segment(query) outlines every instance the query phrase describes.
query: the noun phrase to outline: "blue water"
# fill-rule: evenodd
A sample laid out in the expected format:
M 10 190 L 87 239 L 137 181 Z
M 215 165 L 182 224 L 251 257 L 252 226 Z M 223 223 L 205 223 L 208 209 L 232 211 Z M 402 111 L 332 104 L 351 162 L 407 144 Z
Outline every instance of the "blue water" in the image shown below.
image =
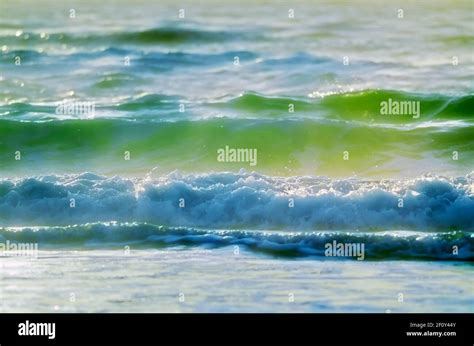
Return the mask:
M 290 4 L 284 1 L 139 1 L 64 1 L 0 0 L 0 245 L 15 243 L 39 245 L 34 259 L 0 253 L 0 311 L 209 311 L 330 312 L 473 311 L 472 264 L 474 257 L 474 129 L 472 1 L 303 1 Z M 246 162 L 219 162 L 215 152 L 224 147 L 249 148 L 259 153 L 254 166 Z M 364 245 L 364 261 L 349 256 L 328 257 L 325 248 L 333 242 Z M 381 104 L 388 101 L 419 103 L 421 114 L 382 115 Z M 66 111 L 59 105 L 93 104 L 94 112 Z M 77 304 L 70 300 L 70 293 L 78 294 Z M 402 303 L 396 299 L 401 292 L 406 296 Z M 179 18 L 179 9 L 185 9 L 185 18 Z

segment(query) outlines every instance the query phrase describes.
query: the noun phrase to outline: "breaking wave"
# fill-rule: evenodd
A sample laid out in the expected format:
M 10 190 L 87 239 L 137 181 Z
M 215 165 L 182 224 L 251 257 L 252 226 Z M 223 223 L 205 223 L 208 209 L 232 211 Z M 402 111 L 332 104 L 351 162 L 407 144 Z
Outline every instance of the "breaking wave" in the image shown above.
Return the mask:
M 474 178 L 472 173 L 464 177 L 452 178 L 425 176 L 417 179 L 396 181 L 363 181 L 352 179 L 333 180 L 321 177 L 274 177 L 242 171 L 238 173 L 215 173 L 183 175 L 177 172 L 154 178 L 151 173 L 144 178 L 108 177 L 85 173 L 78 175 L 47 176 L 0 180 L 0 226 L 65 225 L 110 221 L 129 222 L 148 222 L 161 225 L 209 228 L 315 230 L 383 230 L 406 229 L 417 231 L 474 231 Z
M 207 230 L 188 228 L 176 228 L 134 223 L 123 224 L 113 223 L 97 223 L 64 227 L 0 228 L 0 241 L 28 243 L 37 243 L 41 249 L 62 248 L 79 248 L 83 249 L 114 248 L 128 245 L 131 249 L 158 248 L 169 246 L 202 246 L 208 248 L 231 246 L 239 246 L 256 253 L 293 258 L 302 257 L 324 257 L 327 244 L 363 244 L 363 257 L 360 250 L 347 258 L 366 260 L 401 259 L 459 260 L 474 260 L 474 238 L 471 233 L 459 231 L 440 233 L 429 233 L 396 231 L 384 232 L 284 232 L 234 230 Z M 453 254 L 453 247 L 457 246 L 457 253 Z

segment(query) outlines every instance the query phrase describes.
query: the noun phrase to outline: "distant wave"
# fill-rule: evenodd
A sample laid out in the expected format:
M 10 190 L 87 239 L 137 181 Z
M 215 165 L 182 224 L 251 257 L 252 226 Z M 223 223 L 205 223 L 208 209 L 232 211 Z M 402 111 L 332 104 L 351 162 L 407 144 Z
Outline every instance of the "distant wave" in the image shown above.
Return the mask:
M 205 30 L 181 27 L 165 27 L 167 26 L 135 31 L 126 32 L 90 33 L 83 33 L 79 34 L 69 33 L 51 33 L 47 35 L 31 32 L 22 32 L 20 36 L 12 35 L 0 36 L 0 42 L 7 44 L 14 44 L 21 40 L 30 43 L 57 43 L 61 44 L 88 45 L 101 44 L 108 43 L 137 45 L 158 44 L 200 43 L 207 42 L 218 42 L 241 38 L 249 33 L 240 33 L 236 31 L 230 32 Z
M 442 233 L 424 233 L 396 231 L 371 233 L 363 232 L 280 232 L 233 230 L 207 230 L 188 228 L 172 228 L 148 224 L 128 223 L 124 224 L 114 223 L 97 223 L 62 227 L 0 228 L 0 242 L 38 243 L 40 249 L 63 248 L 116 248 L 120 246 L 128 246 L 132 249 L 171 246 L 202 246 L 208 247 L 240 246 L 251 251 L 274 256 L 293 257 L 325 257 L 326 243 L 355 243 L 364 244 L 364 260 L 410 259 L 437 260 L 474 260 L 474 237 L 472 233 L 458 231 Z M 352 257 L 326 257 L 330 259 L 356 259 L 357 255 Z M 456 245 L 458 254 L 453 254 L 453 249 Z
M 332 180 L 327 178 L 309 177 L 276 178 L 252 173 L 213 173 L 197 175 L 184 175 L 173 173 L 159 178 L 133 179 L 118 177 L 109 178 L 88 173 L 79 175 L 49 176 L 0 181 L 0 225 L 6 226 L 27 225 L 66 225 L 99 221 L 150 222 L 163 225 L 214 228 L 283 229 L 296 230 L 383 230 L 404 229 L 426 231 L 474 230 L 474 176 L 470 175 L 453 179 L 430 177 L 404 181 L 382 181 Z M 75 202 L 75 208 L 70 207 L 71 197 Z M 403 206 L 398 205 L 403 198 Z
M 398 123 L 421 122 L 438 119 L 462 119 L 473 120 L 473 115 L 472 110 L 474 107 L 474 95 L 452 96 L 420 94 L 393 90 L 365 90 L 350 93 L 331 95 L 322 99 L 321 103 L 324 108 L 331 110 L 334 115 L 344 119 L 353 120 L 369 120 L 377 122 L 391 122 Z M 398 101 L 411 101 L 420 102 L 420 116 L 417 120 L 411 117 L 397 116 L 380 116 L 380 106 L 381 102 L 389 100 Z
M 474 106 L 474 95 L 452 96 L 409 93 L 401 91 L 367 89 L 362 91 L 334 93 L 320 96 L 310 97 L 269 96 L 251 92 L 245 92 L 240 95 L 224 97 L 213 100 L 203 100 L 198 102 L 204 113 L 212 111 L 221 115 L 238 112 L 239 117 L 280 118 L 293 118 L 301 116 L 307 118 L 321 118 L 347 120 L 371 124 L 376 123 L 411 124 L 439 120 L 455 120 L 470 121 L 474 120 L 472 110 Z M 177 110 L 179 102 L 185 101 L 192 106 L 193 102 L 187 101 L 185 97 L 179 95 L 147 94 L 125 99 L 118 103 L 114 102 L 102 103 L 97 101 L 97 106 L 107 111 L 122 110 L 132 111 L 141 110 L 155 111 L 172 103 Z M 380 103 L 389 100 L 398 101 L 409 101 L 420 102 L 421 115 L 416 119 L 410 116 L 384 116 L 380 114 Z M 93 86 L 97 88 L 107 88 L 125 85 L 140 78 L 130 73 L 116 72 L 100 76 L 100 80 Z M 33 112 L 46 110 L 43 106 L 20 102 L 14 103 L 0 106 L 0 111 L 9 111 L 13 115 L 26 115 Z M 159 54 L 164 58 L 172 60 L 172 65 L 177 66 L 176 58 L 184 63 L 198 64 L 204 57 L 196 55 L 177 54 Z M 232 52 L 223 54 L 213 55 L 211 59 L 225 60 L 239 52 Z M 150 118 L 137 117 L 132 112 L 129 117 L 138 121 L 146 121 Z M 294 107 L 294 113 L 288 113 L 288 107 L 291 103 Z M 160 62 L 160 68 L 164 68 Z M 149 58 L 153 59 L 152 53 Z
M 272 111 L 287 112 L 289 104 L 293 104 L 298 112 L 302 112 L 318 110 L 328 111 L 332 117 L 350 120 L 385 122 L 406 122 L 433 120 L 438 118 L 445 119 L 473 119 L 472 110 L 474 106 L 474 95 L 457 96 L 427 95 L 390 90 L 373 90 L 369 89 L 352 92 L 331 94 L 313 99 L 282 97 L 269 97 L 253 93 L 246 93 L 222 103 L 216 103 L 215 105 L 239 110 L 260 111 Z M 389 99 L 396 101 L 420 101 L 422 114 L 418 120 L 408 117 L 380 116 L 380 103 Z

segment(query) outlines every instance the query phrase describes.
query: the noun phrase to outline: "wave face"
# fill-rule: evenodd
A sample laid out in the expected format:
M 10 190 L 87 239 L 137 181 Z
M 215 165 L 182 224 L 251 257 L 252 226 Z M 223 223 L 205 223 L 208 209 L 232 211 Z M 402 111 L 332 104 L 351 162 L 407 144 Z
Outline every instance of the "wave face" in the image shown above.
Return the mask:
M 311 257 L 318 258 L 326 256 L 327 244 L 363 244 L 363 254 L 359 249 L 358 256 L 354 255 L 343 258 L 364 260 L 397 259 L 453 260 L 474 261 L 474 237 L 472 233 L 459 231 L 440 233 L 402 232 L 398 231 L 369 233 L 360 232 L 265 232 L 238 230 L 204 230 L 188 228 L 173 228 L 143 224 L 97 223 L 64 227 L 0 228 L 0 242 L 39 244 L 38 249 L 63 248 L 114 248 L 125 246 L 135 249 L 154 247 L 159 248 L 167 246 L 203 246 L 207 248 L 230 246 L 240 246 L 254 252 L 275 256 L 294 257 Z M 453 254 L 453 247 L 457 247 L 457 253 Z M 330 256 L 331 260 L 339 258 Z
M 162 175 L 177 170 L 188 173 L 253 169 L 268 176 L 322 175 L 334 177 L 397 178 L 415 178 L 430 172 L 455 177 L 472 172 L 474 159 L 474 100 L 470 3 L 462 0 L 452 7 L 449 1 L 422 1 L 424 6 L 404 5 L 407 12 L 424 22 L 417 24 L 388 16 L 387 7 L 368 0 L 349 8 L 339 3 L 325 2 L 316 6 L 310 1 L 302 0 L 295 19 L 282 20 L 289 11 L 284 2 L 254 2 L 246 6 L 231 0 L 218 4 L 210 0 L 187 5 L 186 18 L 179 18 L 172 0 L 111 3 L 84 2 L 77 9 L 77 17 L 71 18 L 51 1 L 40 6 L 31 0 L 31 6 L 17 6 L 12 2 L 3 3 L 0 19 L 0 145 L 1 177 L 92 172 L 107 175 L 142 175 L 159 165 Z M 216 150 L 226 147 L 258 149 L 258 166 L 217 162 Z M 382 111 L 382 103 L 419 105 L 419 117 L 409 111 L 399 114 L 390 107 L 390 115 Z M 83 103 L 95 105 L 93 114 L 84 114 L 74 107 Z M 60 103 L 72 104 L 71 111 L 57 111 Z M 32 20 L 23 8 L 32 8 L 38 19 Z M 131 161 L 123 162 L 124 151 L 131 152 Z M 344 151 L 350 152 L 350 160 L 342 160 Z M 18 151 L 22 153 L 21 163 L 13 154 Z M 280 13 L 282 21 L 267 13 Z
M 336 180 L 314 177 L 294 177 L 286 178 L 270 177 L 254 173 L 215 173 L 196 175 L 184 175 L 177 172 L 155 179 L 150 175 L 144 179 L 116 177 L 109 178 L 88 173 L 77 175 L 39 177 L 11 180 L 5 179 L 0 182 L 0 224 L 4 226 L 49 225 L 66 225 L 106 221 L 137 222 L 148 222 L 161 225 L 212 228 L 314 230 L 385 230 L 404 229 L 426 231 L 474 230 L 474 179 L 472 175 L 453 179 L 430 177 L 404 181 L 380 181 Z
M 179 112 L 179 105 L 183 102 L 184 96 L 159 94 L 147 94 L 118 100 L 102 101 L 97 104 L 97 117 L 136 120 L 145 122 L 178 120 L 184 118 L 198 120 L 202 118 L 202 113 L 209 113 L 207 118 L 218 117 L 226 117 L 246 119 L 263 119 L 274 120 L 279 118 L 296 120 L 300 118 L 316 120 L 350 120 L 368 125 L 385 124 L 418 125 L 423 122 L 434 121 L 433 126 L 437 125 L 435 121 L 459 120 L 461 126 L 463 121 L 467 127 L 473 120 L 474 95 L 458 96 L 435 95 L 403 92 L 404 91 L 367 89 L 355 92 L 343 92 L 321 96 L 297 97 L 283 97 L 267 96 L 252 92 L 246 92 L 234 97 L 224 97 L 220 99 L 201 101 L 191 105 L 191 112 Z M 21 102 L 11 102 L 0 107 L 4 117 L 11 120 L 36 121 L 80 119 L 82 117 L 55 113 L 58 104 L 38 104 Z M 400 116 L 381 115 L 381 103 L 389 100 L 394 103 L 405 101 L 420 103 L 420 117 L 404 115 Z M 133 74 L 121 73 L 111 73 L 101 76 L 95 87 L 104 89 L 111 88 L 133 80 Z M 195 64 L 204 63 L 205 58 L 194 55 L 163 53 L 169 61 L 164 65 Z M 144 111 L 164 112 L 169 116 L 157 118 L 140 113 Z M 228 52 L 219 59 L 227 59 L 239 52 Z M 32 114 L 45 114 L 44 118 L 32 117 Z M 290 103 L 294 108 L 294 112 L 288 113 Z M 136 113 L 143 115 L 137 119 Z M 164 64 L 160 61 L 162 69 Z
M 35 105 L 23 102 L 0 106 L 0 112 L 4 114 L 0 128 L 0 157 L 5 167 L 22 175 L 43 174 L 54 172 L 77 172 L 77 162 L 103 174 L 139 172 L 144 174 L 159 164 L 164 174 L 177 169 L 185 172 L 238 170 L 247 164 L 216 161 L 218 148 L 256 148 L 258 153 L 257 169 L 266 175 L 297 175 L 314 174 L 336 176 L 356 175 L 369 177 L 392 176 L 415 177 L 428 172 L 438 172 L 453 175 L 471 171 L 474 158 L 474 127 L 472 113 L 474 102 L 473 96 L 434 96 L 385 90 L 366 90 L 332 95 L 321 98 L 273 97 L 252 93 L 210 101 L 188 104 L 179 96 L 152 94 L 126 98 L 116 103 L 108 101 L 97 106 L 93 117 L 55 114 L 55 104 Z M 419 101 L 424 114 L 419 118 L 380 115 L 380 103 L 387 99 Z M 131 76 L 119 74 L 100 79 L 101 87 L 126 83 Z M 20 148 L 27 153 L 20 164 L 12 154 Z M 123 165 L 122 156 L 125 151 L 131 151 L 133 159 Z M 342 152 L 350 151 L 351 160 L 342 160 Z M 295 107 L 297 113 L 287 113 L 290 104 Z M 188 108 L 184 114 L 178 110 L 182 104 Z M 44 163 L 40 168 L 35 164 L 40 161 Z M 455 150 L 459 159 L 453 160 Z

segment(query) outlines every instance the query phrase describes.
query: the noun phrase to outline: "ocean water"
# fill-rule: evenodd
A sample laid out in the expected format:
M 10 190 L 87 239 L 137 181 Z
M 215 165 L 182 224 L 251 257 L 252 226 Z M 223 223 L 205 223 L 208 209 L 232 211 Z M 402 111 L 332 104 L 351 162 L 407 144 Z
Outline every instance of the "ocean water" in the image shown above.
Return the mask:
M 148 249 L 132 250 L 126 256 L 123 250 L 114 249 L 100 250 L 90 248 L 86 250 L 43 249 L 37 259 L 21 258 L 8 258 L 0 263 L 1 294 L 0 308 L 2 312 L 171 312 L 315 312 L 319 313 L 338 312 L 364 312 L 387 313 L 414 312 L 461 312 L 472 311 L 472 268 L 460 262 L 453 263 L 414 261 L 359 261 L 302 259 L 298 260 L 278 260 L 268 257 L 258 257 L 243 250 L 236 256 L 233 247 L 210 250 L 202 248 L 171 247 L 164 249 Z
M 102 1 L 0 0 L 0 244 L 37 244 L 33 258 L 0 254 L 0 311 L 6 311 L 265 312 L 474 312 L 473 272 L 474 248 L 474 92 L 473 35 L 474 9 L 471 1 L 294 1 L 181 1 Z M 364 258 L 327 256 L 326 245 L 333 243 L 364 244 Z M 226 147 L 256 150 L 255 162 L 221 162 L 218 151 Z M 407 102 L 419 109 L 408 114 L 382 114 L 382 103 Z

